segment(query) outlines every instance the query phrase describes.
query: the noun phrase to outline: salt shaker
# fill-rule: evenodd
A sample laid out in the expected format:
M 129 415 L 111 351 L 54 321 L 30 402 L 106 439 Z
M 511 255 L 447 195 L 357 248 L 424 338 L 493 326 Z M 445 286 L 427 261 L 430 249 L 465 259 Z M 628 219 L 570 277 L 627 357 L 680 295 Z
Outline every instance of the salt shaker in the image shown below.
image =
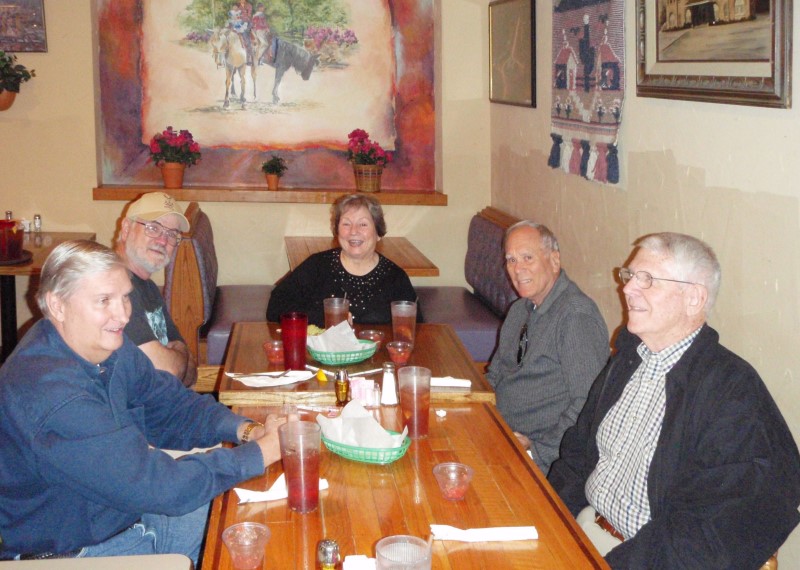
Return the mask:
M 391 362 L 386 362 L 383 366 L 382 391 L 380 401 L 382 405 L 397 405 L 398 403 L 395 372 L 395 364 Z
M 37 233 L 41 232 L 42 226 L 42 222 L 41 217 L 39 214 L 35 214 L 33 220 L 33 231 Z
M 11 210 L 7 210 L 6 212 L 5 210 L 5 219 L 7 220 L 11 220 L 13 219 L 13 215 Z
M 335 385 L 336 405 L 340 407 L 346 405 L 350 398 L 350 385 L 348 371 L 343 369 L 335 372 Z

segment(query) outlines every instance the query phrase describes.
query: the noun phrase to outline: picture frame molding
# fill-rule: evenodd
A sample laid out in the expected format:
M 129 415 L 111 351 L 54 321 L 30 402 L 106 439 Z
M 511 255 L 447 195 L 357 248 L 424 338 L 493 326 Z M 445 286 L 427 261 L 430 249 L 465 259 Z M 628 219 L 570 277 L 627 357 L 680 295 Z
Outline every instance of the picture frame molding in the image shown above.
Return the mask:
M 535 0 L 494 0 L 489 3 L 488 9 L 489 19 L 489 63 L 490 73 L 489 98 L 490 102 L 532 108 L 536 108 L 536 31 Z M 528 5 L 530 14 L 530 53 L 525 72 L 530 74 L 530 100 L 502 98 L 496 91 L 497 80 L 496 75 L 496 68 L 498 64 L 495 60 L 497 56 L 494 52 L 493 39 L 494 35 L 501 31 L 495 29 L 495 23 L 492 12 L 507 4 L 515 4 Z
M 15 53 L 48 53 L 48 48 L 46 30 L 46 20 L 44 4 L 44 0 L 28 0 L 28 2 L 33 2 L 41 15 L 41 32 L 42 36 L 41 40 L 28 43 L 26 42 L 12 42 L 10 36 L 0 35 L 0 50 Z M 22 7 L 22 3 L 11 0 L 7 0 L 4 4 L 3 8 L 11 8 L 12 4 L 17 6 Z M 18 48 L 19 45 L 23 45 L 23 49 Z
M 651 62 L 647 60 L 649 43 L 657 40 L 649 34 L 648 10 L 655 14 L 657 0 L 636 0 L 637 96 L 778 108 L 791 108 L 791 80 L 792 0 L 772 0 L 773 36 L 771 44 L 771 74 L 767 76 L 727 75 L 705 75 L 682 73 L 649 73 Z M 669 67 L 680 67 L 680 63 L 667 63 Z

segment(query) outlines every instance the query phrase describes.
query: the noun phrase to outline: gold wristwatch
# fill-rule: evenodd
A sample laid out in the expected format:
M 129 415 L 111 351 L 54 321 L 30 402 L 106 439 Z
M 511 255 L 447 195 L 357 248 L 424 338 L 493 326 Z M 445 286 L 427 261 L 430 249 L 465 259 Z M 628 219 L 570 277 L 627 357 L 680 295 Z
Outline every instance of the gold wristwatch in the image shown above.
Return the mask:
M 249 422 L 245 427 L 242 434 L 241 439 L 240 438 L 241 443 L 247 443 L 250 439 L 250 434 L 255 427 L 259 426 L 264 427 L 262 423 L 256 422 Z

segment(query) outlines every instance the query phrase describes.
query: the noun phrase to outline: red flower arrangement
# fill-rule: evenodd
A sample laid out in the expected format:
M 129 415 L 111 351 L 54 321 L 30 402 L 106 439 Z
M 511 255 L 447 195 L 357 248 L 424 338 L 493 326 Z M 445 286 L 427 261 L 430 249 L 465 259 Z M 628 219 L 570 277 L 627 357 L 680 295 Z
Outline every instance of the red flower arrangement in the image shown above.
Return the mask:
M 179 163 L 191 166 L 197 163 L 201 156 L 200 147 L 198 143 L 194 141 L 192 134 L 187 130 L 175 131 L 172 126 L 168 126 L 166 130 L 153 136 L 150 142 L 149 148 L 153 162 L 158 166 L 166 162 Z
M 355 164 L 364 165 L 377 165 L 384 166 L 393 160 L 393 154 L 391 151 L 386 151 L 376 142 L 370 140 L 367 132 L 361 129 L 354 129 L 348 136 L 349 141 L 348 146 L 348 160 Z

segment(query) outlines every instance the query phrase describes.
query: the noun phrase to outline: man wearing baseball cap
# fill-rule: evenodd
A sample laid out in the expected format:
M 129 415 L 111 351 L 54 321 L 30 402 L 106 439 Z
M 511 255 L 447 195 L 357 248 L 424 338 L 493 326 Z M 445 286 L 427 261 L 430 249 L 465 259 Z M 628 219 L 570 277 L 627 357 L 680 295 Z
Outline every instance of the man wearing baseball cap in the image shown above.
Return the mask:
M 158 287 L 151 279 L 151 275 L 161 270 L 172 260 L 174 252 L 181 239 L 181 233 L 189 230 L 189 222 L 171 195 L 161 192 L 146 193 L 131 204 L 122 220 L 116 251 L 130 270 L 133 290 L 130 296 L 132 313 L 124 332 L 149 358 L 157 369 L 172 373 L 187 387 L 196 384 L 197 370 L 196 362 L 171 317 Z

